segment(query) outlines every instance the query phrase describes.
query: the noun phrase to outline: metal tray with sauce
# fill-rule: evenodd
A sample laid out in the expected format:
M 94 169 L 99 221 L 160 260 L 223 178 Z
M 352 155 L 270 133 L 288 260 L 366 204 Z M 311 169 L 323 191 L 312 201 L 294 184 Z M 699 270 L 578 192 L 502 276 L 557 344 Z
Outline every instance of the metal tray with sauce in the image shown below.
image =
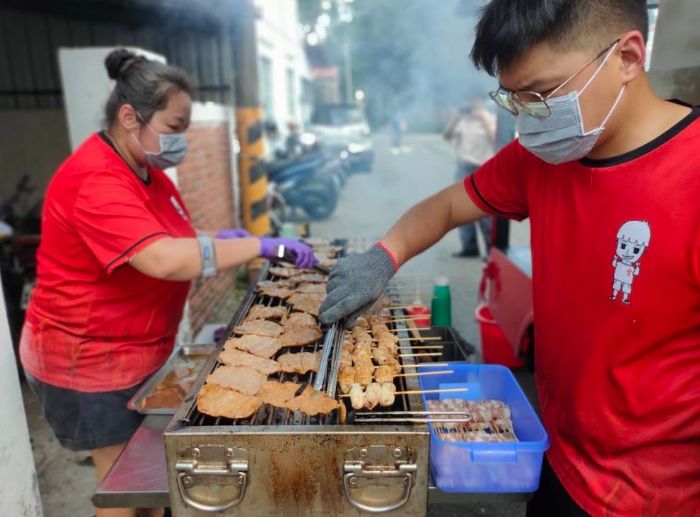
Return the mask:
M 163 366 L 147 380 L 129 401 L 126 407 L 144 414 L 173 415 L 184 399 L 191 386 L 195 381 L 199 372 L 206 362 L 208 357 L 215 350 L 215 345 L 209 344 L 189 344 L 176 348 Z

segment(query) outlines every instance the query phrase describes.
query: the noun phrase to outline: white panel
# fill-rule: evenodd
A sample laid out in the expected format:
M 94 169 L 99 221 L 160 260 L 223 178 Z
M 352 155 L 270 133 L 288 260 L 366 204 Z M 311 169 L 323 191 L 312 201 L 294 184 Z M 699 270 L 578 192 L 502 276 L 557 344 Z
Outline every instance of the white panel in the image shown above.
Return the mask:
M 0 500 L 2 507 L 2 515 L 22 517 L 40 517 L 42 512 L 37 479 L 26 419 L 6 312 L 4 296 L 0 296 L 0 404 L 6 424 L 0 433 Z M 2 290 L 0 285 L 0 295 Z
M 114 81 L 109 79 L 104 64 L 104 58 L 117 47 L 89 47 L 85 48 L 59 48 L 59 63 L 70 139 L 71 149 L 75 150 L 87 137 L 96 131 L 103 128 L 104 107 L 110 93 L 114 86 Z M 129 49 L 150 59 L 166 63 L 165 58 L 157 54 L 136 48 Z

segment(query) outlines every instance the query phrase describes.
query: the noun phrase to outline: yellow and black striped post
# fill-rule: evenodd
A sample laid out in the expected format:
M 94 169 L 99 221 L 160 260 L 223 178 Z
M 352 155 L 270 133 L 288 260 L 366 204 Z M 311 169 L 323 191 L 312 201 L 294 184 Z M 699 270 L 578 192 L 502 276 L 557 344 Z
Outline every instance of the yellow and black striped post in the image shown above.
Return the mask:
M 267 211 L 267 174 L 260 160 L 264 153 L 262 111 L 259 98 L 256 27 L 255 23 L 256 17 L 255 8 L 249 0 L 239 0 L 235 2 L 236 13 L 232 36 L 235 80 L 235 87 L 237 134 L 240 143 L 239 170 L 243 226 L 255 235 L 266 235 L 270 229 L 270 223 Z

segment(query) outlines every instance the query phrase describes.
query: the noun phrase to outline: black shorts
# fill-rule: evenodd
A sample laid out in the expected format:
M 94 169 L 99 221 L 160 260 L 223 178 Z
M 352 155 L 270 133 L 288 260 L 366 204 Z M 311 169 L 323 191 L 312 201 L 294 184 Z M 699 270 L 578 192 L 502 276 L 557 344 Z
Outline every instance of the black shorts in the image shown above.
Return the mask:
M 91 450 L 124 442 L 133 435 L 143 420 L 143 414 L 127 409 L 127 402 L 136 392 L 141 384 L 124 390 L 91 393 L 75 391 L 47 384 L 33 377 L 25 371 L 28 383 L 41 402 L 44 416 L 62 446 L 73 451 Z

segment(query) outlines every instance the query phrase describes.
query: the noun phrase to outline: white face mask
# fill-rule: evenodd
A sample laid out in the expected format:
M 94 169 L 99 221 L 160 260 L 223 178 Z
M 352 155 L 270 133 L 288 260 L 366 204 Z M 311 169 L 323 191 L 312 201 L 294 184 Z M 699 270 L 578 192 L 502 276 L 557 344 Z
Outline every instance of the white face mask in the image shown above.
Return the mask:
M 157 132 L 137 113 L 149 129 L 159 137 L 159 142 L 160 150 L 157 152 L 152 152 L 145 149 L 138 139 L 132 133 L 132 136 L 142 149 L 149 164 L 157 168 L 162 169 L 179 165 L 185 158 L 188 148 L 185 133 L 162 134 Z
M 548 118 L 537 118 L 522 110 L 517 116 L 516 124 L 519 134 L 519 141 L 525 148 L 546 162 L 552 164 L 558 164 L 578 160 L 586 156 L 593 148 L 619 103 L 625 90 L 624 84 L 612 107 L 599 127 L 586 132 L 584 128 L 583 117 L 579 101 L 580 97 L 599 73 L 618 44 L 614 44 L 601 64 L 589 80 L 580 91 L 574 91 L 569 94 L 547 100 L 551 113 Z

